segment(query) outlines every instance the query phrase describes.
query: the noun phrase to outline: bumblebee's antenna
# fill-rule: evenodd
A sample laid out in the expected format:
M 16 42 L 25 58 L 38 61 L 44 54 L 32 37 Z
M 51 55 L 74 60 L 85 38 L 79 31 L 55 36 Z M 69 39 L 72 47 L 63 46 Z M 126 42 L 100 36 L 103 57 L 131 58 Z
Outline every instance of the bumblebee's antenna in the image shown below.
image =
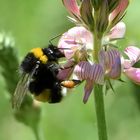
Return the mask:
M 52 44 L 52 41 L 57 38 L 63 35 L 64 34 L 60 34 L 54 37 L 49 40 L 49 44 L 53 45 Z
M 53 40 L 61 36 L 63 36 L 63 34 L 58 34 L 58 35 L 50 39 L 49 42 L 50 45 L 54 46 L 52 43 Z M 65 49 L 69 49 L 68 50 L 71 48 L 59 48 L 57 49 L 63 49 L 61 50 Z

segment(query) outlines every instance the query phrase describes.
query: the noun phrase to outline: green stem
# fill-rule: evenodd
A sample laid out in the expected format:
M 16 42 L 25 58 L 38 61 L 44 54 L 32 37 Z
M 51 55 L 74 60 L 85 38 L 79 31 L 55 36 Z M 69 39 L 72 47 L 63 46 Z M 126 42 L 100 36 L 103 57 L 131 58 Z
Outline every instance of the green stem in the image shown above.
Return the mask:
M 36 129 L 34 129 L 34 132 L 36 140 L 40 140 L 39 131 Z
M 95 105 L 96 110 L 97 124 L 98 128 L 98 132 L 99 140 L 107 140 L 107 136 L 106 123 L 105 116 L 104 105 L 104 101 L 102 89 L 102 85 L 95 85 L 94 88 Z
M 94 49 L 93 54 L 94 61 L 98 63 L 99 62 L 98 58 L 99 60 L 99 52 L 101 48 L 101 38 L 103 37 L 98 37 L 96 33 L 95 32 L 93 36 L 94 36 L 93 40 L 94 38 L 94 47 L 93 51 Z
M 41 136 L 39 128 L 35 126 L 33 129 L 33 130 L 36 140 L 41 140 L 42 139 Z
M 103 90 L 103 86 L 101 85 L 96 84 L 94 85 L 94 89 L 95 105 L 96 115 L 97 119 L 98 133 L 99 140 L 107 140 L 107 134 L 106 123 L 105 116 L 104 105 Z M 102 44 L 102 34 L 99 34 L 99 33 L 95 31 L 93 34 L 94 38 L 93 37 L 94 43 L 94 45 L 93 58 L 96 63 L 99 63 L 99 51 L 101 50 Z

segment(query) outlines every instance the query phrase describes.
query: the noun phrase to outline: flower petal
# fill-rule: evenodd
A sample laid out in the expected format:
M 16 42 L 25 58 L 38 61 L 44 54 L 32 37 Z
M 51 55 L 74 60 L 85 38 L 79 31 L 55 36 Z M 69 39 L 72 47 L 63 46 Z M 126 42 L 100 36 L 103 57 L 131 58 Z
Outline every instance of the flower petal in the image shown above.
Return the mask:
M 79 8 L 76 0 L 62 0 L 64 5 L 70 14 L 73 14 L 79 16 L 80 14 Z
M 120 22 L 114 26 L 111 30 L 111 31 L 108 36 L 110 39 L 110 40 L 114 39 L 112 40 L 116 39 L 119 39 L 124 37 L 126 29 L 126 27 L 124 23 L 125 22 Z
M 88 62 L 84 61 L 86 62 L 83 61 L 79 63 L 75 66 L 74 71 L 74 72 L 78 77 L 79 79 L 83 80 L 87 80 L 87 79 L 91 81 L 95 81 L 94 82 L 99 84 L 103 84 L 104 80 L 104 72 L 102 66 L 98 64 L 92 64 L 92 65 Z
M 73 71 L 75 63 L 71 60 L 67 61 L 67 63 L 63 65 L 63 69 L 60 69 L 57 75 L 57 77 L 58 79 L 64 81 L 62 80 L 67 80 L 71 75 Z
M 68 59 L 72 58 L 76 51 L 79 50 L 84 47 L 87 49 L 91 49 L 92 47 L 93 40 L 92 35 L 88 30 L 83 27 L 75 27 L 73 28 L 72 28 L 65 33 L 63 35 L 59 41 L 58 46 L 59 49 L 60 47 L 60 50 L 64 53 L 66 58 Z
M 101 64 L 104 69 L 104 70 L 109 71 L 111 70 L 112 66 L 115 62 L 116 61 L 116 57 L 120 56 L 119 51 L 116 49 L 114 49 L 110 48 L 110 49 L 106 51 L 104 50 L 102 50 L 100 51 L 99 60 Z
M 121 59 L 119 51 L 116 49 L 110 48 L 109 50 L 105 51 L 106 50 L 101 50 L 99 56 L 99 61 L 102 66 L 104 69 L 104 71 L 107 77 L 109 78 L 116 79 L 120 77 L 121 73 Z
M 115 61 L 114 64 L 113 64 L 111 69 L 109 73 L 109 77 L 113 79 L 118 79 L 120 77 L 121 73 L 121 61 L 120 56 L 117 56 L 114 61 Z
M 125 54 L 129 57 L 131 64 L 131 66 L 135 63 L 140 60 L 140 49 L 134 46 L 130 46 L 126 48 L 124 52 L 125 52 Z
M 125 70 L 124 73 L 127 77 L 135 83 L 140 85 L 140 68 L 135 68 L 131 67 L 131 68 Z
M 93 89 L 93 83 L 94 85 L 93 81 L 87 80 L 84 88 L 84 95 L 83 102 L 86 103 L 87 102 L 90 95 Z
M 131 61 L 127 59 L 124 59 L 122 56 L 122 65 L 124 69 L 128 69 L 128 68 L 132 67 Z
M 99 64 L 94 64 L 92 65 L 91 66 L 89 73 L 88 71 L 89 75 L 88 74 L 89 78 L 89 79 L 94 81 L 95 83 L 102 84 L 104 83 L 104 71 L 101 65 Z
M 89 75 L 89 72 L 91 68 L 91 64 L 88 62 L 87 62 L 84 61 L 79 63 L 75 66 L 74 71 L 74 72 L 78 78 L 78 79 L 83 80 L 84 80 L 88 79 Z

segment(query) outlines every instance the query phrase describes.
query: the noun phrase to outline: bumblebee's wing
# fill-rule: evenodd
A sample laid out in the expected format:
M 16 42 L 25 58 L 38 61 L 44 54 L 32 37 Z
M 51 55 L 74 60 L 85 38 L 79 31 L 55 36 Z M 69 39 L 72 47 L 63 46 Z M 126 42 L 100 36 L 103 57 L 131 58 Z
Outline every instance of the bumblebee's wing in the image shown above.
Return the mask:
M 19 109 L 21 105 L 24 98 L 28 91 L 29 84 L 31 81 L 33 77 L 33 76 L 36 72 L 36 71 L 39 67 L 40 62 L 38 60 L 37 63 L 35 67 L 31 73 L 30 74 L 28 73 L 23 73 L 20 80 L 19 81 L 15 90 L 15 92 L 12 99 L 12 107 L 15 108 Z
M 26 73 L 23 73 L 20 80 L 19 81 L 15 90 L 12 100 L 12 107 L 18 109 L 19 109 L 26 94 L 27 94 L 28 90 L 29 80 L 30 82 L 29 78 L 30 80 L 30 75 Z

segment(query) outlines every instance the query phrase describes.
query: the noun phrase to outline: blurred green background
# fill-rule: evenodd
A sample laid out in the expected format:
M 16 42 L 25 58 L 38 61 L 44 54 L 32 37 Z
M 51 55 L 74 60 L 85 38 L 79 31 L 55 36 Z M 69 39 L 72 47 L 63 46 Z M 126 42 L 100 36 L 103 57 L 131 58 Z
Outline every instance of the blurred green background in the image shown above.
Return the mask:
M 0 31 L 4 31 L 10 33 L 15 38 L 16 44 L 16 48 L 18 52 L 18 56 L 22 59 L 29 50 L 34 47 L 46 46 L 49 39 L 59 34 L 64 32 L 68 29 L 74 25 L 67 20 L 68 13 L 62 4 L 61 0 L 23 0 L 0 0 Z M 83 93 L 82 90 L 82 84 L 81 86 L 72 90 L 73 94 L 71 94 L 60 104 L 51 105 L 46 103 L 41 105 L 42 113 L 41 111 L 40 130 L 42 140 L 77 140 L 75 139 L 84 140 L 90 140 L 92 139 L 97 140 L 96 116 L 95 113 L 94 100 L 92 95 L 91 97 L 85 106 L 82 102 Z M 140 87 L 134 85 L 124 77 L 125 83 L 117 83 L 115 86 L 115 94 L 110 91 L 105 97 L 105 106 L 109 139 L 110 140 L 139 140 L 140 138 Z M 14 117 L 10 102 L 8 97 L 8 93 L 6 88 L 6 84 L 3 77 L 0 74 L 0 140 L 35 140 L 35 137 L 31 129 L 25 125 L 16 121 Z M 124 40 L 119 43 L 122 50 L 128 45 L 135 45 L 140 46 L 140 7 L 140 1 L 136 0 L 130 3 L 127 13 L 124 19 L 127 27 L 126 36 Z M 10 78 L 11 82 L 14 80 Z

